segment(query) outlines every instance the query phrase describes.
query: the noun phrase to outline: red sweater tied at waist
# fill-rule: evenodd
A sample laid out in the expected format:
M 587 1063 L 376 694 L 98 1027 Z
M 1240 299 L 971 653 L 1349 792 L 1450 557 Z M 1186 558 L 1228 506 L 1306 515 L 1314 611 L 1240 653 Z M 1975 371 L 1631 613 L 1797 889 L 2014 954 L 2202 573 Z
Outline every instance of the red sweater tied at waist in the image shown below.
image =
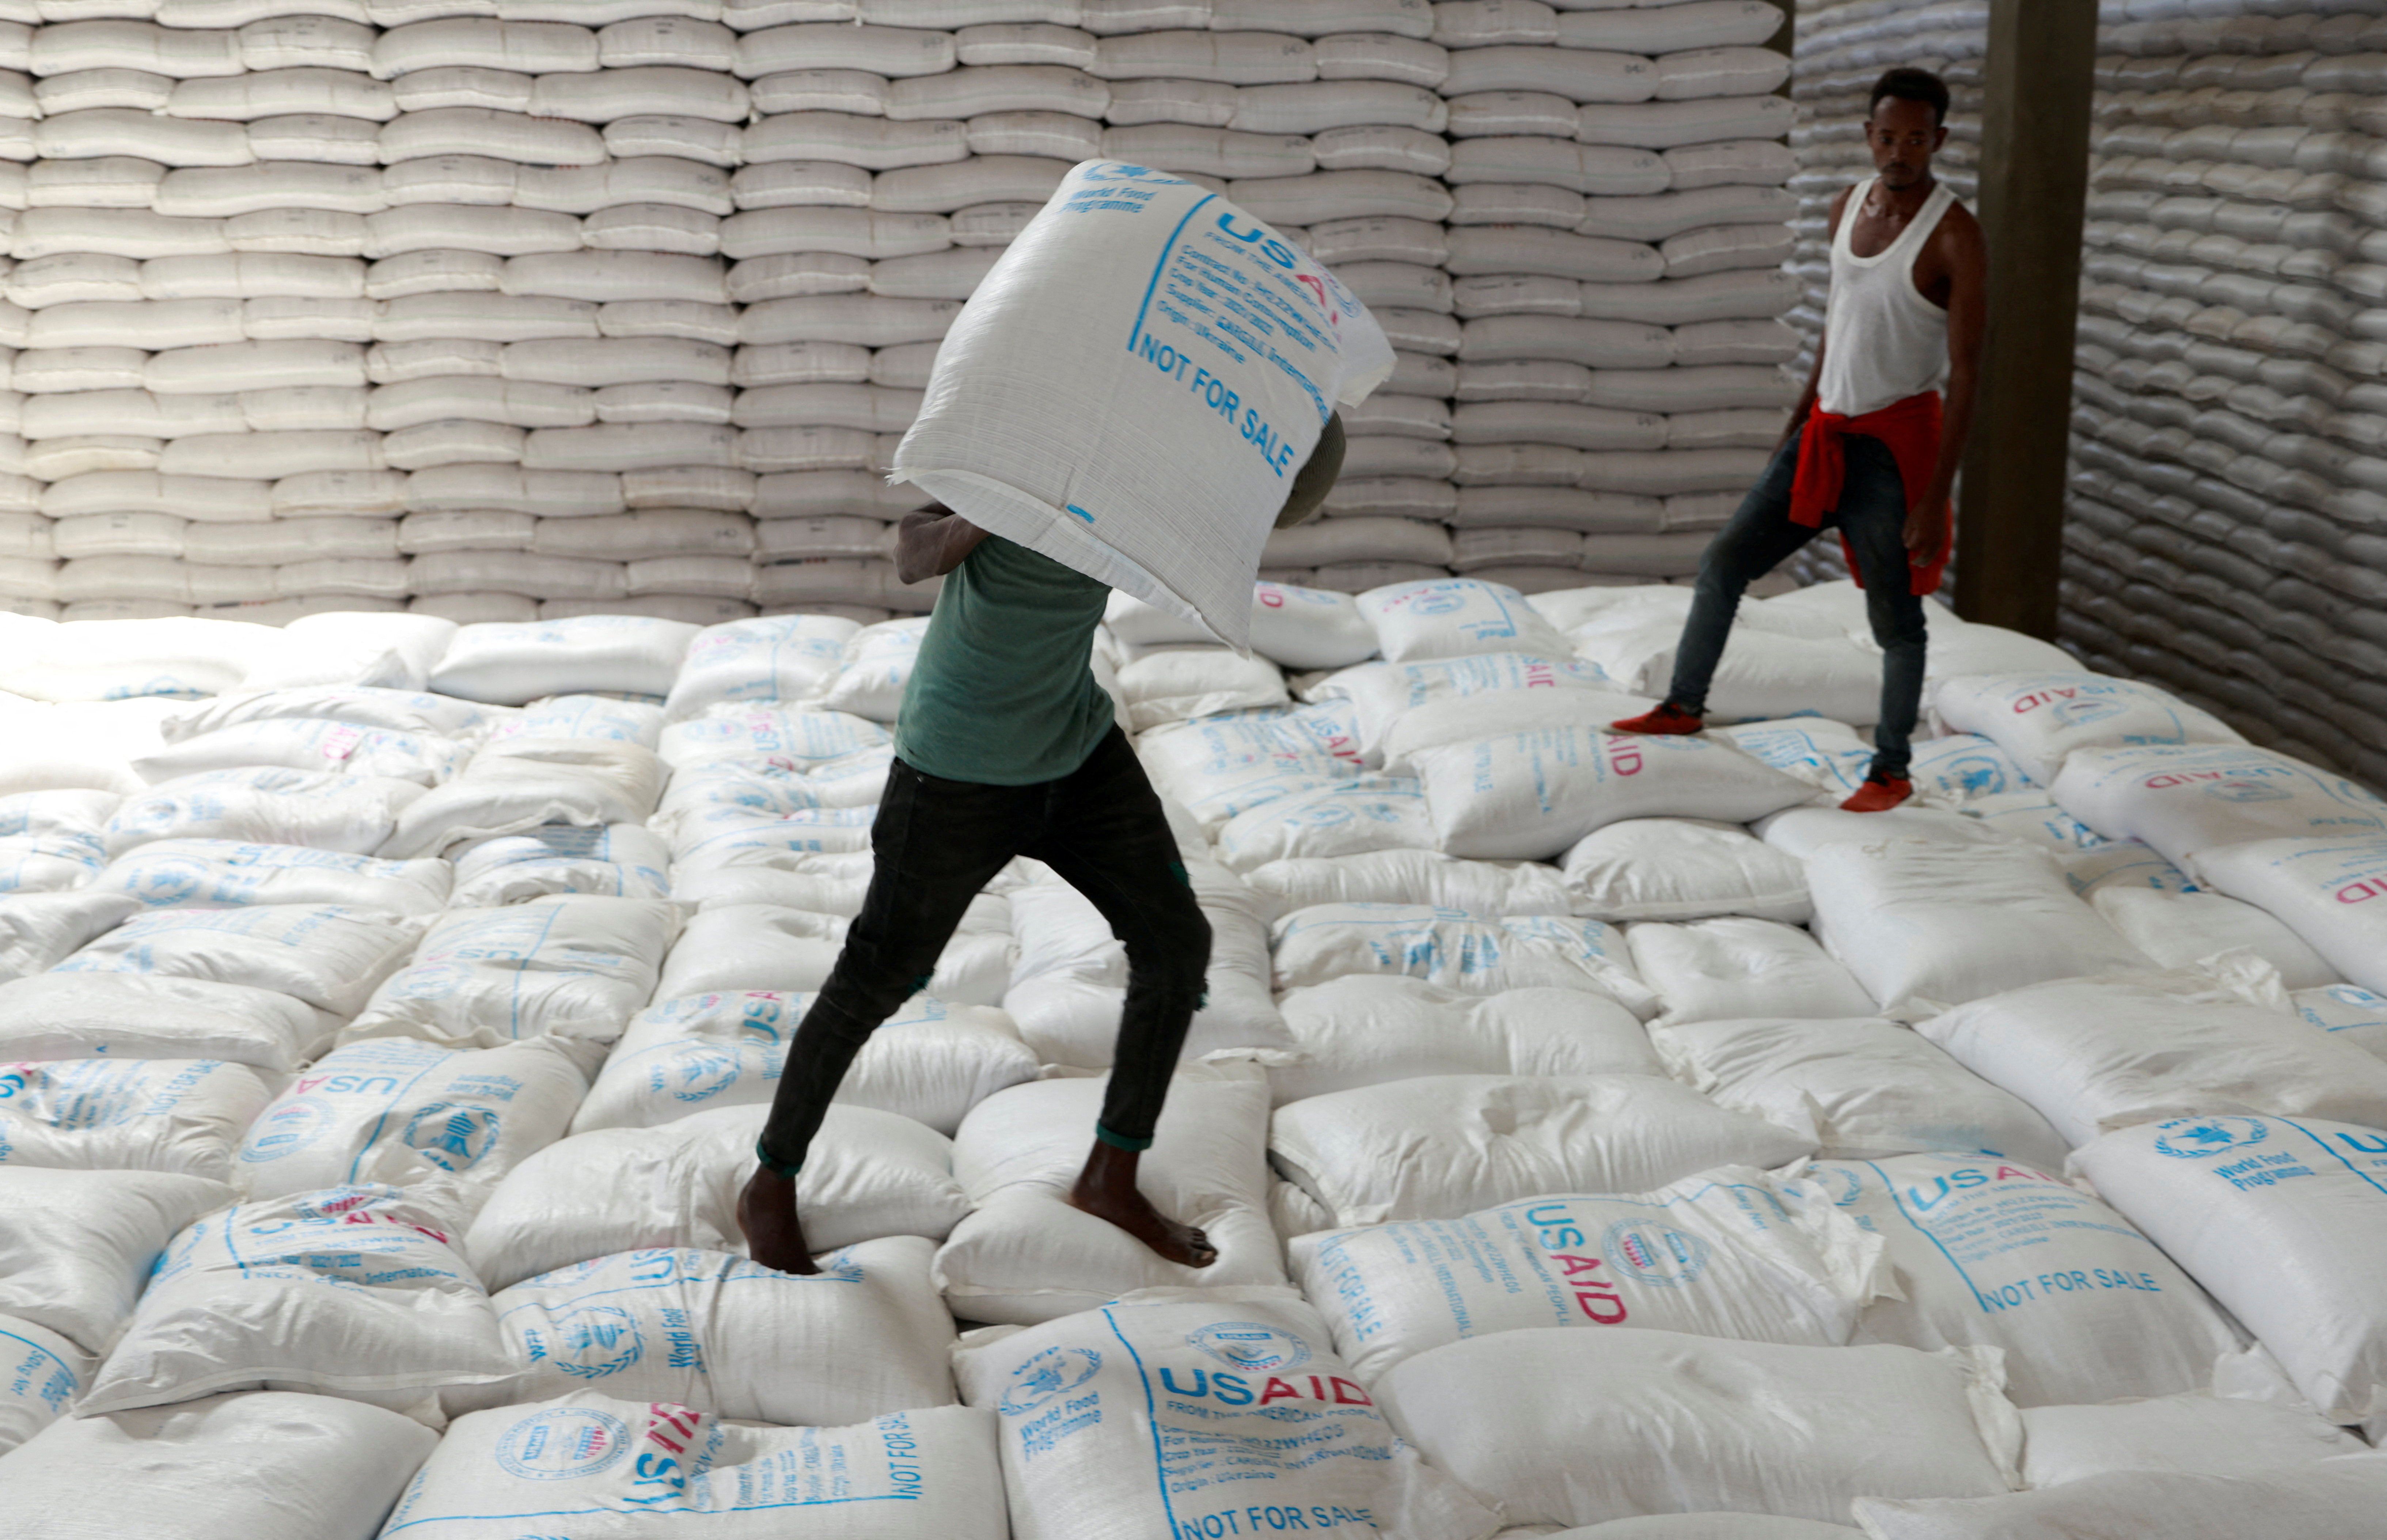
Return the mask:
M 1854 434 L 1877 439 L 1891 450 L 1910 509 L 1928 485 L 1936 466 L 1942 424 L 1941 397 L 1928 390 L 1853 418 L 1814 409 L 1806 421 L 1799 451 L 1790 501 L 1789 519 L 1809 527 L 1820 527 L 1826 513 L 1838 510 L 1845 484 L 1844 435 Z M 1949 543 L 1929 566 L 1910 566 L 1913 594 L 1924 597 L 1938 591 L 1952 549 L 1952 523 Z M 1844 532 L 1841 540 L 1851 574 L 1862 587 L 1863 578 Z

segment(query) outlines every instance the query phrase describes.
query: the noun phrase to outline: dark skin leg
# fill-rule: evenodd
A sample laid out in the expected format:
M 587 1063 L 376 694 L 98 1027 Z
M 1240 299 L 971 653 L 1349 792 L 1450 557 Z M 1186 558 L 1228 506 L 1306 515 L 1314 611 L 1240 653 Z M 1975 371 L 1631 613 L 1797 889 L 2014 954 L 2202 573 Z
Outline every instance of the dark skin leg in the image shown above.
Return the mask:
M 1067 1200 L 1073 1206 L 1117 1226 L 1168 1261 L 1193 1268 L 1206 1268 L 1217 1260 L 1217 1253 L 1201 1230 L 1161 1215 L 1135 1185 L 1140 1155 L 1097 1141 Z
M 1167 1260 L 1201 1269 L 1216 1261 L 1217 1254 L 1201 1230 L 1162 1216 L 1136 1186 L 1139 1155 L 1097 1141 L 1067 1200 L 1073 1206 L 1118 1227 Z M 752 1261 L 786 1273 L 807 1275 L 819 1271 L 804 1240 L 796 1210 L 796 1181 L 758 1167 L 740 1194 L 737 1218 Z

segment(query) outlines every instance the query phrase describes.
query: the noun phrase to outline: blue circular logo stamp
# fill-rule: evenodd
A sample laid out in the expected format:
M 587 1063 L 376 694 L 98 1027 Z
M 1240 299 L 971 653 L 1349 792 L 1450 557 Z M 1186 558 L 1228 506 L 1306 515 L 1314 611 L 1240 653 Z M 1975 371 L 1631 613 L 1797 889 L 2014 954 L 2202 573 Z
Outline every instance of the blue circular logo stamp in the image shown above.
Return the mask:
M 594 1408 L 566 1407 L 540 1412 L 512 1425 L 494 1452 L 501 1468 L 520 1479 L 540 1481 L 583 1478 L 605 1470 L 627 1455 L 632 1444 L 628 1428 L 619 1418 Z
M 253 1126 L 238 1155 L 244 1163 L 260 1163 L 286 1156 L 309 1145 L 323 1132 L 326 1117 L 325 1108 L 312 1100 L 299 1100 L 271 1110 Z
M 615 1373 L 638 1362 L 644 1346 L 635 1318 L 626 1310 L 608 1306 L 587 1306 L 551 1315 L 547 1331 L 530 1333 L 533 1357 L 542 1357 L 560 1372 L 592 1381 Z
M 1187 1344 L 1215 1360 L 1237 1370 L 1270 1372 L 1295 1368 L 1312 1357 L 1310 1347 L 1291 1332 L 1261 1323 L 1240 1321 L 1219 1323 L 1197 1330 L 1187 1336 Z
M 404 1131 L 403 1142 L 431 1164 L 453 1172 L 470 1168 L 487 1154 L 497 1140 L 500 1119 L 497 1111 L 482 1106 L 460 1106 L 436 1102 L 418 1111 Z
M 1055 1345 L 1041 1351 L 1016 1369 L 999 1404 L 1004 1415 L 1022 1415 L 1082 1385 L 1100 1370 L 1102 1359 L 1097 1351 Z
M 682 1048 L 672 1054 L 665 1071 L 671 1096 L 682 1102 L 706 1101 L 726 1090 L 740 1078 L 739 1055 L 732 1050 L 710 1044 L 693 1044 Z
M 1614 1268 L 1641 1282 L 1667 1286 L 1690 1283 L 1702 1275 L 1712 1251 L 1705 1239 L 1650 1219 L 1621 1221 L 1610 1227 L 1602 1237 L 1602 1253 Z
M 2261 1119 L 2241 1117 L 2212 1117 L 2168 1121 L 2158 1125 L 2155 1147 L 2161 1154 L 2180 1158 L 2199 1158 L 2256 1144 L 2267 1141 L 2270 1130 Z
M 2234 778 L 2216 782 L 2204 789 L 2206 796 L 2232 802 L 2254 802 L 2288 800 L 2292 794 L 2291 790 L 2266 781 L 2249 778 Z

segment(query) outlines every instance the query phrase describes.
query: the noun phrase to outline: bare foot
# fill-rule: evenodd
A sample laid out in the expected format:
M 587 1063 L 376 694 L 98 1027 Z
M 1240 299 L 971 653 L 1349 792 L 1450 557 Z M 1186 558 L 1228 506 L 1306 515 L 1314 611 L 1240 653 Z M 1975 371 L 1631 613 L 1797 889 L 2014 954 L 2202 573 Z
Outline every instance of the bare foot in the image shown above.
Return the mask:
M 805 1243 L 796 1209 L 796 1181 L 758 1167 L 739 1197 L 737 1218 L 752 1261 L 785 1273 L 808 1275 L 819 1272 Z
M 1140 1191 L 1135 1183 L 1140 1155 L 1097 1141 L 1067 1200 L 1073 1206 L 1118 1227 L 1168 1261 L 1193 1268 L 1205 1268 L 1217 1261 L 1217 1253 L 1201 1230 L 1163 1216 Z

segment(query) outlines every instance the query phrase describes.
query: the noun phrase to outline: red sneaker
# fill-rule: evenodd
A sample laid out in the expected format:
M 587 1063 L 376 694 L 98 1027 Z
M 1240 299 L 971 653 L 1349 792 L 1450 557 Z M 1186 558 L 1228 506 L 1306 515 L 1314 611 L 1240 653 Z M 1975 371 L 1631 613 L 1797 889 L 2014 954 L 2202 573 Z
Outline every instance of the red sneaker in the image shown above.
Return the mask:
M 1888 811 L 1909 800 L 1913 793 L 1912 780 L 1904 778 L 1884 778 L 1869 776 L 1859 789 L 1840 804 L 1842 810 L 1857 813 Z
M 1611 723 L 1611 730 L 1631 734 L 1675 736 L 1696 734 L 1703 730 L 1703 719 L 1699 714 L 1686 710 L 1672 701 L 1666 701 L 1648 713 Z

